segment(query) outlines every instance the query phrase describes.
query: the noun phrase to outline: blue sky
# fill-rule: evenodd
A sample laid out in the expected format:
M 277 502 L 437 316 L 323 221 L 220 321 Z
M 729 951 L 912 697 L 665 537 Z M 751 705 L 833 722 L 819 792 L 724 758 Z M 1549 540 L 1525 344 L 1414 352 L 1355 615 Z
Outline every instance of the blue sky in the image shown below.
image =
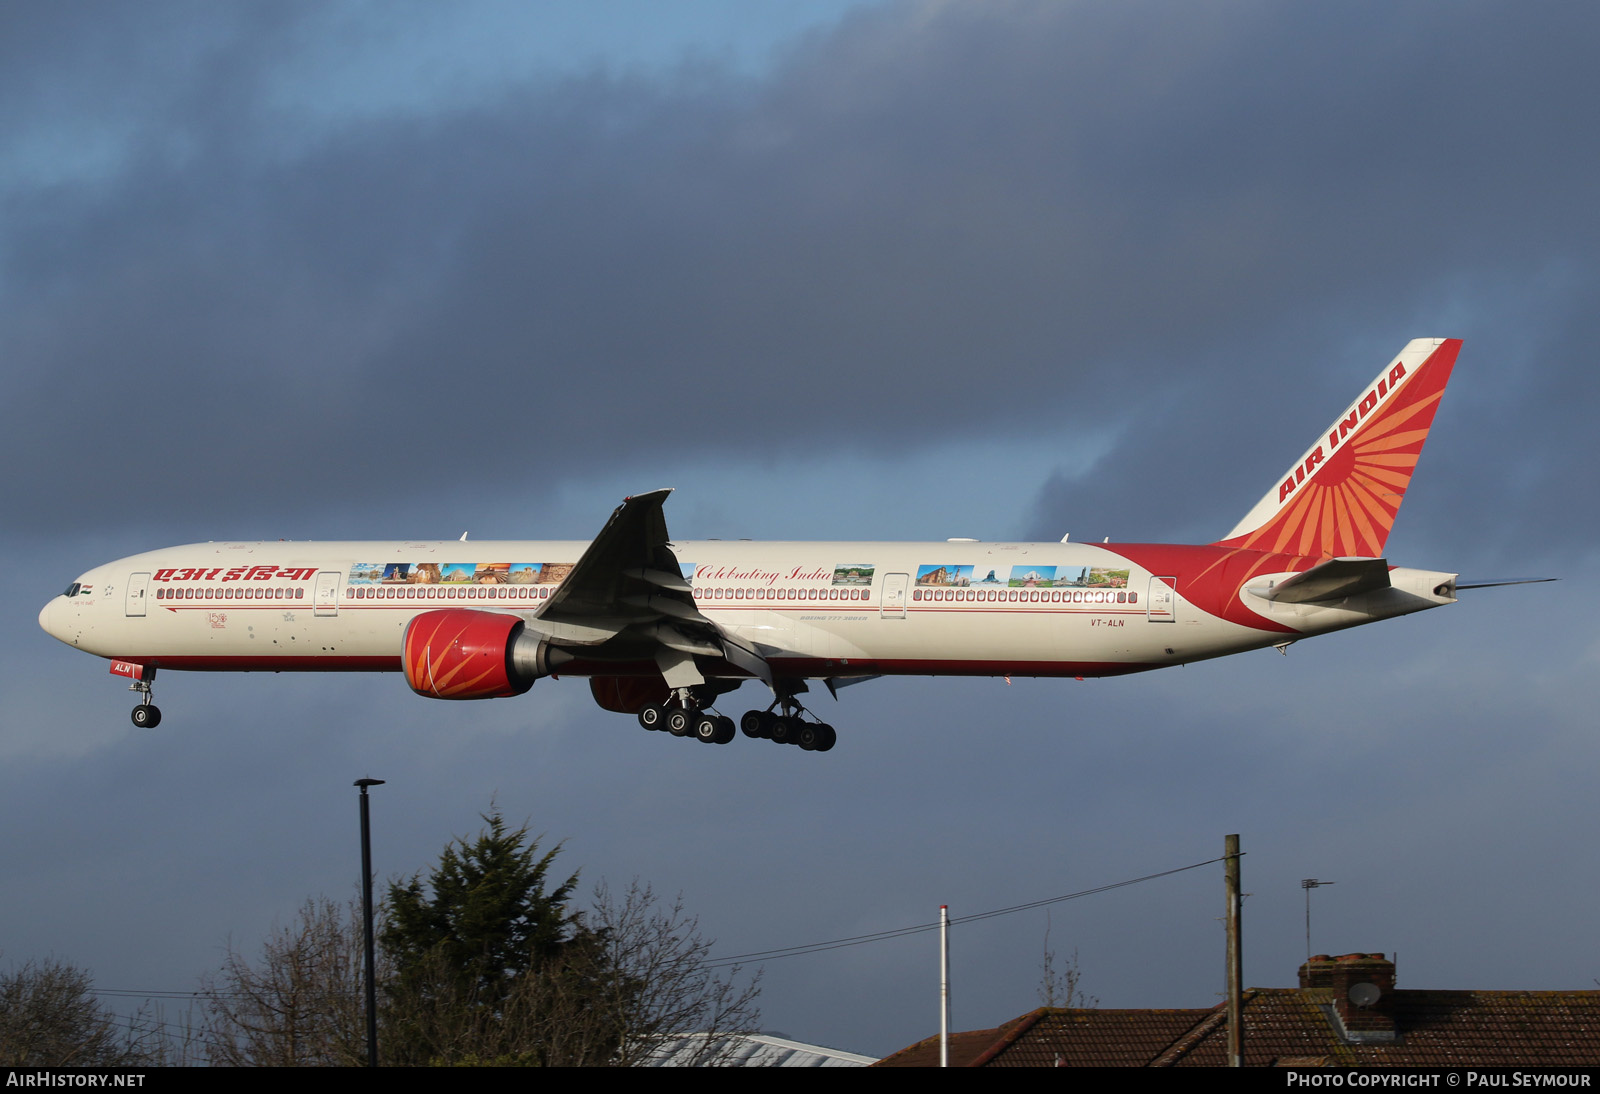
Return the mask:
M 0 811 L 9 832 L 0 949 L 8 962 L 51 953 L 86 965 L 106 988 L 179 991 L 316 894 L 354 891 L 354 778 L 373 774 L 379 873 L 419 870 L 494 801 L 556 842 L 585 876 L 680 890 L 723 954 L 764 950 L 1020 903 L 1215 857 L 1232 831 L 1245 847 L 1247 981 L 1287 985 L 1304 953 L 1301 877 L 1337 880 L 1314 896 L 1316 949 L 1399 952 L 1401 982 L 1416 987 L 1589 988 L 1589 922 L 1600 876 L 1572 847 L 1592 822 L 1595 504 L 1596 157 L 1579 109 L 1595 99 L 1593 12 L 1570 5 L 871 3 L 867 4 L 16 4 L 0 18 L 0 275 L 8 393 L 0 408 L 6 513 L 0 548 L 17 603 L 4 619 Z M 841 744 L 825 757 L 756 744 L 693 748 L 596 709 L 579 681 L 543 681 L 522 699 L 458 705 L 418 701 L 397 677 L 164 675 L 159 729 L 134 731 L 118 680 L 37 630 L 41 603 L 92 564 L 176 542 L 253 538 L 587 538 L 624 494 L 670 484 L 669 525 L 677 538 L 1210 540 L 1222 536 L 1388 358 L 1418 336 L 1462 336 L 1466 345 L 1388 548 L 1394 562 L 1478 577 L 1560 575 L 1563 583 L 1467 594 L 1458 606 L 1294 647 L 1117 681 L 878 680 L 826 701 Z M 1058 907 L 1051 941 L 1079 954 L 1084 989 L 1108 1006 L 1208 1006 L 1221 984 L 1221 872 L 1207 869 Z M 917 939 L 768 964 L 765 1024 L 799 1039 L 882 1055 L 937 1029 L 935 951 Z M 954 941 L 957 1026 L 987 1027 L 1036 1006 L 1043 913 L 962 928 Z

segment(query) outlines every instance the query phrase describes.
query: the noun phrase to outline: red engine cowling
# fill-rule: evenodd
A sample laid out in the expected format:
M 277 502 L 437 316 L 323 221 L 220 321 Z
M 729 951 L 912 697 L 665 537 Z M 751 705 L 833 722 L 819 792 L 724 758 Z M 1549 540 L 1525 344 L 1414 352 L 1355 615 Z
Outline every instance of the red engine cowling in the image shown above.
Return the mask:
M 421 613 L 409 623 L 403 639 L 403 665 L 408 684 L 418 694 L 441 699 L 479 699 L 517 695 L 528 691 L 539 674 L 520 669 L 512 652 L 526 624 L 518 617 L 506 614 L 466 609 L 448 609 Z

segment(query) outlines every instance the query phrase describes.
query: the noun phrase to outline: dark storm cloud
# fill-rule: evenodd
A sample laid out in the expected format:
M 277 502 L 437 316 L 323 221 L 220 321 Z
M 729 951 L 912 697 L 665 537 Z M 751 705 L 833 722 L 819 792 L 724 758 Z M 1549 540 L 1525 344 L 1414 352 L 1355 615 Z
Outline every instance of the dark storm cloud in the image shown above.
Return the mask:
M 1460 380 L 1494 396 L 1451 396 L 1441 421 L 1475 442 L 1425 457 L 1424 471 L 1470 482 L 1475 510 L 1548 537 L 1593 535 L 1593 517 L 1549 519 L 1561 499 L 1599 485 L 1588 463 L 1573 469 L 1596 395 L 1584 357 L 1592 324 L 1595 151 L 1572 112 L 1598 90 L 1584 54 L 1598 17 L 1578 6 L 1515 11 L 1494 5 L 1261 6 L 891 5 L 809 39 L 760 81 L 692 64 L 661 76 L 604 74 L 508 87 L 492 98 L 340 126 L 271 108 L 270 82 L 306 36 L 296 9 L 220 9 L 206 33 L 176 35 L 171 21 L 122 28 L 123 55 L 185 58 L 148 78 L 129 153 L 104 174 L 5 192 L 4 316 L 19 393 L 4 410 L 4 453 L 15 467 L 69 429 L 80 443 L 7 493 L 13 513 L 42 520 L 55 496 L 127 467 L 233 507 L 281 503 L 356 466 L 381 471 L 361 484 L 377 494 L 495 479 L 526 494 L 567 468 L 650 462 L 664 450 L 724 458 L 848 443 L 872 450 L 951 435 L 1123 423 L 1120 445 L 1090 479 L 1067 468 L 1040 493 L 1037 531 L 1054 536 L 1087 509 L 1122 538 L 1218 535 L 1391 353 L 1417 334 L 1468 336 Z M 26 100 L 49 78 L 114 101 L 113 79 L 58 31 L 4 86 Z M 1466 531 L 1449 516 L 1407 513 L 1442 540 Z M 97 112 L 78 104 L 75 123 L 92 129 Z M 1511 453 L 1494 440 L 1537 432 Z

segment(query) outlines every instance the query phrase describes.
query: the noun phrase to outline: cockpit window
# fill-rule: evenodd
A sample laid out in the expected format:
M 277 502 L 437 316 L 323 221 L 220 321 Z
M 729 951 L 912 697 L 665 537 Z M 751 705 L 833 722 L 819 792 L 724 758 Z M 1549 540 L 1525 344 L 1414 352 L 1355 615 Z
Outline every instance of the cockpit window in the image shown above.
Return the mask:
M 74 582 L 68 586 L 63 595 L 70 598 L 78 594 L 81 588 L 80 583 Z

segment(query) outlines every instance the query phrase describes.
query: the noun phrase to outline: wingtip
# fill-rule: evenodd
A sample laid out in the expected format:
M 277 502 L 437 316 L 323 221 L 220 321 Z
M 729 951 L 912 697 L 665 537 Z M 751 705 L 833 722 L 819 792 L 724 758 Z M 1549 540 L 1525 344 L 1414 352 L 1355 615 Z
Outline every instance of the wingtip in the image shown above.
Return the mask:
M 658 495 L 664 497 L 673 492 L 675 488 L 669 487 L 663 487 L 633 495 L 625 496 L 624 503 L 632 502 L 638 500 L 654 497 Z

